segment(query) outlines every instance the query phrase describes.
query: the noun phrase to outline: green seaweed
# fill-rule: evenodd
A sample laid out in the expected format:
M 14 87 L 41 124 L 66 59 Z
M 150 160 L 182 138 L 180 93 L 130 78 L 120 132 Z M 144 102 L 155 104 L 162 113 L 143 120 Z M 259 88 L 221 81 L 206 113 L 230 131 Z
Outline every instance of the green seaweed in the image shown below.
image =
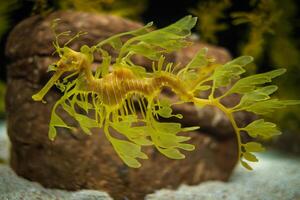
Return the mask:
M 1 1 L 0 4 L 0 39 L 8 29 L 10 26 L 10 16 L 11 12 L 13 12 L 18 6 L 18 1 L 16 0 L 13 0 L 9 1 Z
M 267 42 L 266 37 L 270 35 L 270 34 L 274 34 L 274 28 L 277 22 L 281 16 L 281 11 L 277 9 L 277 6 L 274 0 L 261 0 L 257 5 L 251 12 L 234 12 L 230 14 L 233 18 L 233 24 L 236 25 L 244 24 L 248 24 L 250 29 L 249 28 L 248 40 L 242 47 L 241 53 L 244 54 L 253 56 L 256 60 L 261 59 Z
M 87 12 L 92 13 L 100 13 L 111 14 L 129 18 L 138 19 L 141 14 L 144 11 L 147 0 L 95 0 L 91 1 L 87 0 L 55 0 L 51 1 L 47 0 L 36 0 L 33 8 L 33 12 L 40 14 L 45 15 L 51 11 L 56 10 L 71 10 Z
M 234 20 L 234 24 L 246 24 L 249 29 L 248 40 L 242 45 L 241 52 L 254 57 L 257 65 L 252 64 L 252 73 L 254 73 L 260 63 L 269 63 L 275 68 L 279 66 L 284 66 L 288 69 L 287 74 L 275 82 L 282 88 L 277 94 L 278 97 L 289 98 L 299 98 L 299 91 L 297 94 L 297 86 L 300 80 L 298 74 L 300 63 L 300 58 L 299 41 L 295 36 L 297 20 L 297 3 L 293 0 L 282 1 L 276 0 L 265 0 L 261 1 L 253 1 L 252 10 L 247 12 L 241 12 L 233 13 Z M 281 127 L 292 137 L 300 133 L 300 128 L 299 124 L 300 118 L 300 107 L 281 110 L 276 115 L 268 116 L 280 124 Z
M 158 121 L 161 118 L 184 117 L 180 114 L 172 114 L 172 103 L 166 98 L 158 98 L 163 87 L 169 87 L 180 98 L 176 104 L 189 102 L 200 108 L 204 106 L 215 106 L 225 113 L 234 128 L 238 144 L 238 154 L 239 160 L 244 167 L 251 170 L 250 162 L 258 162 L 253 152 L 264 151 L 263 146 L 254 140 L 260 137 L 270 137 L 280 134 L 275 124 L 259 119 L 244 127 L 238 127 L 234 114 L 240 111 L 247 111 L 262 115 L 273 112 L 286 106 L 299 104 L 300 102 L 295 100 L 283 100 L 273 99 L 269 96 L 277 90 L 277 86 L 268 86 L 272 79 L 283 74 L 286 69 L 280 69 L 243 78 L 239 76 L 246 72 L 245 67 L 253 61 L 252 56 L 242 56 L 224 64 L 214 63 L 214 59 L 208 58 L 206 48 L 200 50 L 191 62 L 177 71 L 175 64 L 165 62 L 164 54 L 183 48 L 190 44 L 187 39 L 196 23 L 196 17 L 186 16 L 173 24 L 161 29 L 155 30 L 151 29 L 152 22 L 139 29 L 115 35 L 93 46 L 83 45 L 79 52 L 66 47 L 78 34 L 61 47 L 58 41 L 59 37 L 67 33 L 57 34 L 56 39 L 53 44 L 61 59 L 49 67 L 49 71 L 54 71 L 54 75 L 40 91 L 31 97 L 36 101 L 42 101 L 45 95 L 54 84 L 61 90 L 63 94 L 53 107 L 49 127 L 49 139 L 54 140 L 57 135 L 57 128 L 62 127 L 72 129 L 56 112 L 59 106 L 75 119 L 86 134 L 92 134 L 91 129 L 96 128 L 102 128 L 106 137 L 110 142 L 118 155 L 128 166 L 136 168 L 142 166 L 138 159 L 147 159 L 147 155 L 142 151 L 144 146 L 153 146 L 162 154 L 172 159 L 181 159 L 186 158 L 182 151 L 192 151 L 196 147 L 186 142 L 190 139 L 187 132 L 196 130 L 200 127 L 184 127 L 179 123 Z M 135 55 L 141 55 L 153 61 L 152 71 L 148 72 L 141 66 L 134 64 L 131 58 Z M 241 101 L 233 107 L 228 107 L 222 104 L 222 99 L 234 93 L 242 95 Z M 103 59 L 100 67 L 94 73 L 91 68 L 95 54 L 100 54 Z M 108 45 L 118 51 L 117 59 L 113 62 L 110 54 L 103 47 Z M 229 87 L 228 91 L 221 96 L 216 96 L 216 90 L 222 87 Z M 254 141 L 242 141 L 241 132 L 247 132 Z M 207 98 L 199 98 L 199 92 L 207 90 L 211 93 Z M 59 82 L 60 77 L 67 72 L 71 73 Z M 131 36 L 127 41 L 121 40 L 125 36 Z M 116 131 L 121 135 L 111 134 L 112 129 Z
M 217 43 L 217 39 L 216 35 L 218 32 L 226 30 L 228 27 L 228 25 L 222 21 L 225 17 L 224 11 L 230 7 L 231 6 L 231 2 L 230 0 L 226 0 L 218 1 L 211 0 L 203 2 L 199 2 L 196 8 L 191 10 L 192 14 L 198 17 L 198 22 L 197 27 L 196 27 L 200 34 L 201 40 L 212 43 Z

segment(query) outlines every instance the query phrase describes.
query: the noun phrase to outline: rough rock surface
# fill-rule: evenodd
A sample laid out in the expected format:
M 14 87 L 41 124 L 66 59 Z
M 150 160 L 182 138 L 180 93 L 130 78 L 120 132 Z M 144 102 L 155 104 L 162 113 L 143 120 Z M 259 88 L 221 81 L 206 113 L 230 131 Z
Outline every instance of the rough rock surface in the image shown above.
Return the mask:
M 194 132 L 190 134 L 192 138 L 191 143 L 196 145 L 196 151 L 188 153 L 185 160 L 170 160 L 151 148 L 145 150 L 150 159 L 143 162 L 140 169 L 130 169 L 122 163 L 109 143 L 103 136 L 102 130 L 95 130 L 92 136 L 84 135 L 80 129 L 74 130 L 60 129 L 57 139 L 52 143 L 47 136 L 49 119 L 52 106 L 61 94 L 53 88 L 46 97 L 47 104 L 32 101 L 31 96 L 43 86 L 50 76 L 46 72 L 48 65 L 54 60 L 51 56 L 53 49 L 51 44 L 53 37 L 50 27 L 52 20 L 58 18 L 63 19 L 58 27 L 58 32 L 69 30 L 73 32 L 86 31 L 90 34 L 83 36 L 71 44 L 72 48 L 77 49 L 83 44 L 91 45 L 98 41 L 116 33 L 130 30 L 141 26 L 140 24 L 112 16 L 105 16 L 76 12 L 55 12 L 44 18 L 36 16 L 23 21 L 12 31 L 7 44 L 6 53 L 12 62 L 8 67 L 8 85 L 6 101 L 8 121 L 8 134 L 12 143 L 10 164 L 16 173 L 30 180 L 36 181 L 47 187 L 75 190 L 87 188 L 106 191 L 116 199 L 139 199 L 159 188 L 175 188 L 181 184 L 196 184 L 208 180 L 227 180 L 236 162 L 236 142 L 231 130 L 226 131 L 227 137 L 221 137 L 215 128 L 214 133 L 208 132 Z M 224 123 L 223 130 L 231 126 L 224 117 L 219 117 L 214 121 Z M 189 117 L 196 111 L 187 109 L 182 124 L 188 123 Z M 138 63 L 145 66 L 150 62 L 141 58 L 136 58 Z M 203 122 L 208 120 L 205 115 L 196 115 L 195 118 Z M 74 123 L 64 112 L 60 112 L 67 122 Z M 167 59 L 175 61 L 176 55 L 172 55 Z M 217 126 L 216 124 L 207 125 L 207 127 Z M 96 58 L 97 63 L 102 58 Z
M 227 200 L 300 200 L 300 168 L 299 170 L 300 162 L 299 157 L 289 156 L 282 154 L 271 152 L 258 157 L 262 160 L 254 167 L 254 171 L 249 172 L 240 166 L 237 167 L 228 183 L 217 181 L 211 181 L 203 183 L 197 186 L 181 186 L 177 191 L 165 190 L 160 190 L 153 194 L 149 195 L 144 199 L 149 200 Z

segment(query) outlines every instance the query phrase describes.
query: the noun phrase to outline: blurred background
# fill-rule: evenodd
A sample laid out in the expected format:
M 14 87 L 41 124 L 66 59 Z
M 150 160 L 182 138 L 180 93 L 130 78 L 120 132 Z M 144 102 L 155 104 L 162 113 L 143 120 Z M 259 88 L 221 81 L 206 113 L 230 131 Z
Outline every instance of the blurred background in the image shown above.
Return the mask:
M 201 41 L 224 47 L 235 57 L 243 54 L 255 57 L 255 63 L 248 67 L 249 74 L 266 71 L 281 67 L 287 68 L 288 72 L 282 77 L 276 80 L 281 89 L 276 94 L 279 98 L 286 99 L 300 99 L 300 94 L 298 86 L 300 82 L 300 18 L 299 9 L 300 1 L 294 0 L 251 0 L 247 1 L 231 0 L 216 1 L 210 0 L 189 0 L 181 1 L 171 0 L 95 0 L 91 1 L 83 0 L 9 0 L 11 1 L 0 0 L 0 70 L 1 74 L 0 93 L 0 109 L 1 117 L 5 118 L 4 103 L 4 96 L 6 76 L 6 71 L 5 66 L 9 62 L 5 57 L 5 45 L 9 32 L 21 21 L 26 18 L 37 14 L 44 15 L 57 10 L 73 10 L 100 13 L 107 13 L 121 16 L 146 23 L 150 21 L 154 21 L 156 27 L 162 27 L 174 22 L 183 16 L 191 14 L 198 17 L 198 23 L 193 32 L 198 35 Z M 300 106 L 279 111 L 273 116 L 269 116 L 274 121 L 279 124 L 284 134 L 270 143 L 289 151 L 300 153 Z

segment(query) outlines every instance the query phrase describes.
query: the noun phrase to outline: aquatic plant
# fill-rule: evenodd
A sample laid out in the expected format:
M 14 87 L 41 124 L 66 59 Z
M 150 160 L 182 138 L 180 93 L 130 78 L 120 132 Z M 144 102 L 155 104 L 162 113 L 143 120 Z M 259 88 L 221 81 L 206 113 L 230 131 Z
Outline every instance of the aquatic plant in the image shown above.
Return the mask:
M 65 32 L 56 35 L 56 39 L 53 44 L 60 58 L 57 62 L 49 67 L 49 71 L 54 71 L 53 76 L 41 90 L 31 97 L 36 101 L 42 101 L 45 95 L 54 84 L 63 92 L 63 96 L 56 102 L 52 110 L 49 126 L 49 139 L 54 140 L 57 134 L 57 127 L 71 128 L 56 112 L 58 107 L 62 107 L 67 113 L 75 119 L 86 134 L 91 134 L 91 128 L 103 128 L 106 137 L 110 142 L 119 156 L 128 166 L 137 168 L 141 166 L 139 159 L 147 159 L 147 155 L 141 151 L 143 146 L 153 146 L 160 152 L 171 159 L 184 159 L 184 155 L 180 150 L 192 151 L 196 147 L 186 142 L 190 139 L 185 132 L 198 129 L 200 127 L 182 127 L 180 123 L 162 122 L 158 118 L 183 118 L 181 114 L 172 114 L 172 103 L 166 98 L 159 98 L 162 88 L 167 86 L 179 97 L 176 104 L 189 102 L 200 108 L 208 105 L 217 107 L 224 112 L 230 121 L 234 129 L 238 143 L 238 154 L 241 164 L 248 169 L 252 169 L 248 163 L 258 161 L 253 152 L 259 152 L 264 150 L 261 144 L 253 141 L 249 142 L 243 140 L 240 133 L 245 132 L 252 138 L 266 138 L 281 134 L 275 124 L 259 119 L 244 127 L 239 127 L 234 116 L 236 112 L 245 111 L 263 115 L 290 105 L 298 104 L 300 101 L 271 99 L 270 95 L 277 90 L 277 86 L 264 84 L 270 83 L 272 79 L 284 73 L 286 69 L 280 69 L 243 78 L 239 77 L 245 72 L 244 67 L 254 60 L 249 56 L 241 56 L 223 65 L 216 63 L 213 58 L 208 57 L 206 48 L 200 50 L 197 54 L 186 66 L 182 67 L 173 63 L 165 63 L 164 54 L 183 48 L 191 43 L 186 39 L 191 33 L 191 29 L 196 23 L 196 17 L 187 16 L 164 28 L 156 30 L 151 29 L 152 23 L 133 31 L 117 34 L 90 47 L 86 45 L 82 46 L 78 52 L 67 46 L 72 40 L 83 33 L 78 33 L 61 47 L 58 41 L 59 37 L 69 33 Z M 132 60 L 133 55 L 143 56 L 153 61 L 152 72 L 147 72 L 144 67 L 136 65 Z M 238 94 L 242 96 L 240 102 L 232 107 L 228 107 L 222 103 L 222 99 L 232 94 Z M 102 55 L 102 64 L 94 72 L 90 69 L 96 53 Z M 108 45 L 118 51 L 118 55 L 113 63 L 111 56 L 103 47 Z M 223 95 L 217 96 L 216 90 L 223 87 L 229 88 Z M 199 98 L 200 91 L 209 91 L 210 95 L 206 98 Z M 59 82 L 59 78 L 66 72 L 70 73 Z M 121 38 L 131 36 L 127 41 L 123 42 Z M 117 131 L 120 135 L 111 134 L 111 130 Z
M 13 0 L 9 1 L 1 1 L 0 4 L 0 39 L 7 30 L 9 28 L 10 24 L 10 17 L 9 17 L 11 13 L 12 12 L 18 7 L 17 2 L 17 0 Z
M 198 17 L 198 22 L 196 27 L 200 34 L 201 40 L 212 43 L 217 43 L 217 39 L 216 34 L 221 31 L 223 31 L 227 29 L 227 24 L 221 21 L 226 17 L 224 13 L 226 9 L 228 9 L 231 5 L 231 1 L 229 0 L 218 1 L 210 0 L 211 1 L 199 2 L 196 8 L 191 10 L 192 14 Z
M 146 0 L 95 0 L 91 1 L 83 0 L 55 0 L 51 1 L 47 0 L 36 0 L 33 8 L 33 12 L 39 14 L 45 15 L 51 11 L 56 10 L 71 10 L 87 12 L 94 13 L 103 13 L 116 15 L 131 18 L 138 19 L 141 14 L 144 10 L 146 5 Z
M 298 57 L 299 51 L 296 46 L 297 43 L 293 37 L 293 21 L 295 18 L 297 11 L 297 6 L 293 0 L 289 0 L 284 2 L 276 0 L 266 0 L 258 1 L 254 0 L 252 3 L 253 10 L 246 12 L 235 12 L 231 13 L 234 25 L 247 24 L 249 28 L 248 41 L 242 46 L 242 53 L 253 56 L 257 61 L 264 53 L 269 54 L 272 63 L 279 66 L 294 66 L 298 65 L 299 61 Z M 289 60 L 285 58 L 289 56 Z M 286 51 L 282 51 L 283 48 Z
M 300 98 L 300 92 L 294 92 L 298 90 L 297 86 L 300 80 L 299 72 L 300 68 L 300 47 L 299 38 L 296 37 L 295 33 L 297 33 L 297 23 L 299 19 L 297 16 L 299 9 L 297 6 L 297 1 L 291 0 L 283 1 L 274 0 L 277 6 L 276 13 L 279 9 L 281 13 L 280 17 L 274 27 L 274 33 L 270 39 L 268 39 L 269 43 L 268 47 L 264 50 L 269 53 L 270 62 L 274 66 L 285 66 L 288 70 L 287 74 L 279 79 L 277 83 L 282 89 L 278 94 L 278 96 L 286 98 Z M 285 110 L 280 112 L 275 116 L 275 120 L 279 122 L 281 127 L 283 127 L 286 131 L 293 138 L 295 134 L 300 134 L 300 109 L 298 106 L 297 108 Z
M 276 0 L 266 0 L 258 1 L 256 0 L 252 2 L 252 10 L 245 12 L 238 12 L 232 13 L 235 25 L 246 24 L 249 29 L 248 39 L 242 46 L 241 53 L 252 56 L 256 59 L 256 64 L 259 65 L 260 61 L 269 63 L 275 68 L 279 66 L 285 66 L 288 70 L 287 74 L 275 82 L 282 88 L 277 94 L 277 96 L 288 98 L 300 98 L 300 93 L 296 93 L 298 84 L 300 80 L 298 74 L 300 63 L 300 57 L 299 40 L 295 37 L 297 18 L 297 3 L 293 0 L 282 1 Z M 277 121 L 286 132 L 291 134 L 291 135 L 300 133 L 300 107 L 279 111 L 276 116 L 270 116 L 273 120 Z M 252 68 L 254 73 L 257 67 L 253 64 Z
M 250 28 L 249 32 L 248 41 L 242 47 L 242 54 L 250 55 L 257 59 L 261 58 L 265 46 L 266 36 L 274 33 L 274 26 L 281 16 L 281 12 L 276 9 L 277 7 L 275 1 L 271 0 L 261 0 L 252 12 L 234 12 L 230 14 L 234 18 L 233 23 L 235 25 L 243 24 L 245 23 L 249 24 L 249 28 Z

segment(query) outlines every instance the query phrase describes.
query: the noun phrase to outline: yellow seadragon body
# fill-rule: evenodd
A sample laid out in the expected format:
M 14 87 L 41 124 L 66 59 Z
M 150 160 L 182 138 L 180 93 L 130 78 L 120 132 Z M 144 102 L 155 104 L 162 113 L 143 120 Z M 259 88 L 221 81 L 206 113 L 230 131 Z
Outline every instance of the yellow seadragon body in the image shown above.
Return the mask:
M 183 118 L 180 114 L 172 114 L 172 105 L 168 99 L 158 98 L 163 87 L 168 87 L 179 97 L 178 104 L 188 102 L 200 107 L 208 105 L 215 106 L 225 113 L 234 127 L 238 143 L 238 151 L 239 159 L 244 167 L 251 169 L 246 161 L 257 162 L 256 156 L 252 152 L 262 151 L 263 147 L 257 142 L 243 142 L 240 133 L 247 132 L 250 137 L 269 137 L 280 134 L 275 124 L 261 120 L 257 120 L 244 127 L 238 127 L 235 121 L 234 113 L 240 111 L 247 111 L 259 114 L 265 114 L 288 105 L 298 104 L 300 102 L 290 100 L 282 101 L 271 99 L 270 95 L 277 90 L 277 86 L 263 86 L 274 78 L 284 73 L 286 69 L 280 69 L 265 73 L 255 75 L 240 79 L 240 75 L 245 72 L 243 67 L 253 61 L 250 56 L 242 56 L 223 65 L 214 63 L 213 59 L 206 57 L 207 49 L 201 49 L 190 63 L 179 70 L 170 63 L 165 64 L 163 54 L 175 51 L 190 44 L 186 39 L 190 34 L 190 29 L 196 24 L 196 18 L 188 16 L 165 28 L 153 31 L 148 30 L 152 22 L 140 29 L 115 35 L 91 47 L 83 45 L 78 53 L 66 46 L 60 47 L 58 43 L 58 33 L 54 45 L 60 57 L 59 61 L 49 67 L 55 73 L 44 87 L 36 94 L 32 96 L 34 100 L 41 101 L 54 83 L 64 94 L 54 105 L 49 126 L 49 138 L 53 140 L 57 136 L 56 127 L 72 128 L 63 121 L 56 113 L 56 108 L 60 106 L 77 121 L 85 133 L 91 134 L 90 128 L 103 128 L 106 138 L 110 141 L 120 158 L 130 167 L 140 167 L 141 165 L 137 159 L 147 159 L 147 155 L 142 152 L 142 146 L 154 146 L 160 152 L 171 159 L 181 159 L 185 157 L 180 150 L 192 151 L 195 147 L 185 142 L 189 140 L 188 136 L 178 135 L 178 133 L 197 129 L 200 127 L 190 127 L 182 128 L 180 123 L 161 122 L 157 120 L 161 117 L 166 118 L 174 117 Z M 141 55 L 153 61 L 152 72 L 146 72 L 144 67 L 138 66 L 131 61 L 132 55 Z M 222 98 L 234 93 L 242 95 L 241 101 L 233 107 L 228 108 L 221 103 Z M 119 52 L 118 58 L 112 64 L 110 55 L 101 47 L 105 45 L 110 45 Z M 95 52 L 102 55 L 102 63 L 94 73 L 91 68 Z M 215 89 L 232 84 L 232 79 L 237 81 L 221 96 L 216 96 Z M 126 138 L 121 140 L 109 133 L 112 128 Z M 210 94 L 207 99 L 199 98 L 199 92 L 209 90 Z M 66 72 L 72 73 L 59 82 L 59 78 Z M 124 43 L 120 38 L 127 35 L 132 37 Z M 87 113 L 78 112 L 78 107 Z

